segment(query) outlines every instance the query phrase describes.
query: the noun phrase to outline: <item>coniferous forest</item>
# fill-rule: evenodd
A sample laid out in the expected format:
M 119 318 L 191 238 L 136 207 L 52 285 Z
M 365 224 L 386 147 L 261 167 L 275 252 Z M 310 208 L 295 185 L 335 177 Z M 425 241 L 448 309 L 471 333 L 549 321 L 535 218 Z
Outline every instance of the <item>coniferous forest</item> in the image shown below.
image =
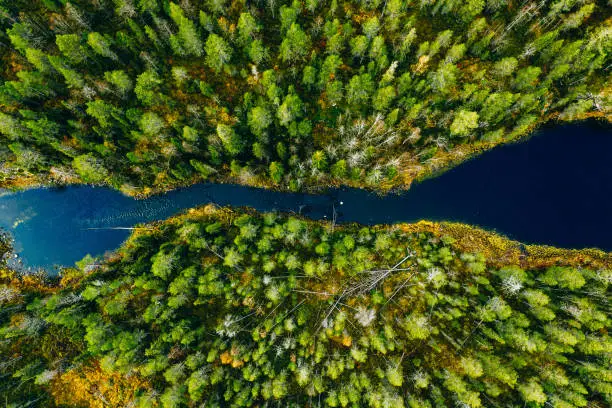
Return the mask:
M 60 281 L 2 271 L 0 350 L 5 357 L 0 365 L 0 389 L 10 407 L 27 406 L 249 407 L 253 406 L 404 407 L 606 407 L 612 402 L 609 286 L 612 276 L 610 254 L 522 246 L 477 230 L 469 232 L 483 239 L 476 254 L 460 225 L 405 224 L 383 227 L 340 226 L 276 214 L 222 209 L 207 206 L 158 224 L 142 226 L 112 257 L 101 263 L 87 257 L 74 269 L 65 271 Z
M 88 256 L 58 274 L 26 273 L 19 267 L 8 235 L 0 235 L 0 403 L 7 407 L 186 407 L 563 408 L 612 406 L 612 355 L 610 295 L 612 254 L 597 250 L 572 250 L 522 244 L 464 224 L 426 222 L 372 226 L 312 221 L 297 215 L 208 206 L 191 209 L 168 220 L 138 225 L 123 246 L 104 256 Z M 354 186 L 383 192 L 403 188 L 495 146 L 525 138 L 543 123 L 591 119 L 611 121 L 612 7 L 608 0 L 202 0 L 0 0 L 0 189 L 73 184 L 106 185 L 138 198 L 207 180 L 295 191 L 315 191 L 334 186 Z
M 379 189 L 399 188 L 493 146 L 525 136 L 543 121 L 556 120 L 568 121 L 589 117 L 610 118 L 610 80 L 611 14 L 608 0 L 517 1 L 513 0 L 306 0 L 302 1 L 154 0 L 0 0 L 0 141 L 0 186 L 16 188 L 43 184 L 89 183 L 110 185 L 132 195 L 146 195 L 201 180 L 228 181 L 294 190 L 336 185 L 349 185 Z

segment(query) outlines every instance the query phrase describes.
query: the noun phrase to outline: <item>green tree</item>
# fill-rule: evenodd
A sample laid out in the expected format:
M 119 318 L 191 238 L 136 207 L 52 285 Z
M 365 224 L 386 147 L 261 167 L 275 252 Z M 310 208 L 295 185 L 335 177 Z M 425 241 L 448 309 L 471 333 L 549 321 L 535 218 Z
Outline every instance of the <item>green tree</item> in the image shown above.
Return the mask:
M 391 86 L 386 86 L 386 87 L 378 89 L 372 101 L 374 109 L 381 111 L 387 109 L 391 104 L 396 96 L 395 87 Z
M 284 169 L 282 164 L 278 162 L 272 162 L 269 166 L 269 171 L 270 177 L 274 183 L 278 184 L 282 181 L 284 173 Z
M 450 63 L 444 63 L 446 64 L 441 64 L 437 70 L 429 75 L 429 79 L 431 84 L 432 89 L 436 92 L 439 92 L 443 94 L 448 94 L 455 85 L 456 84 L 457 72 L 458 71 L 455 65 Z
M 203 53 L 203 47 L 195 25 L 190 19 L 186 17 L 181 7 L 171 1 L 169 4 L 170 18 L 178 25 L 178 33 L 170 36 L 170 43 L 174 52 L 178 55 L 185 56 L 195 56 L 200 57 Z M 207 56 L 208 54 L 208 44 L 207 42 Z M 220 63 L 222 64 L 226 62 L 225 61 Z
M 491 124 L 496 124 L 505 118 L 507 110 L 511 107 L 515 100 L 515 96 L 509 92 L 503 92 L 501 93 L 494 93 L 488 96 L 479 115 L 481 119 Z
M 254 36 L 260 31 L 260 27 L 255 18 L 251 14 L 247 12 L 240 13 L 237 26 L 240 41 L 245 44 L 251 40 L 255 40 Z
M 257 106 L 249 111 L 248 118 L 248 123 L 251 130 L 256 136 L 261 136 L 266 129 L 272 124 L 272 117 L 269 111 L 265 107 Z
M 563 110 L 558 119 L 565 120 L 574 120 L 579 118 L 587 112 L 591 110 L 593 106 L 593 101 L 588 99 L 583 99 L 569 105 Z
M 263 40 L 257 39 L 250 43 L 247 53 L 248 53 L 250 59 L 256 64 L 260 64 L 269 57 L 268 49 L 263 45 Z
M 477 378 L 483 375 L 483 369 L 482 365 L 476 358 L 470 357 L 462 357 L 460 361 L 461 366 L 466 375 L 472 378 Z
M 128 94 L 134 87 L 133 82 L 129 76 L 125 71 L 119 70 L 113 71 L 108 71 L 104 73 L 104 78 L 110 83 L 116 87 L 120 94 L 124 96 Z
M 326 171 L 327 169 L 328 164 L 327 159 L 325 152 L 324 152 L 320 150 L 316 150 L 312 155 L 311 159 L 314 167 L 321 171 Z
M 547 397 L 543 389 L 534 377 L 528 383 L 518 386 L 518 388 L 523 397 L 524 401 L 527 403 L 533 402 L 539 405 L 543 405 L 547 401 Z
M 504 78 L 512 75 L 518 66 L 518 62 L 516 58 L 512 57 L 506 57 L 495 63 L 492 71 L 495 76 L 499 78 Z
M 33 48 L 33 42 L 34 36 L 31 27 L 27 23 L 23 22 L 21 23 L 16 23 L 6 30 L 6 31 L 11 42 L 16 49 L 23 52 L 28 48 Z
M 193 143 L 197 143 L 200 139 L 199 133 L 198 133 L 197 129 L 187 126 L 183 126 L 182 138 L 188 141 Z
M 351 39 L 350 42 L 351 52 L 354 57 L 358 57 L 362 58 L 366 53 L 368 48 L 369 42 L 368 38 L 362 34 Z
M 241 138 L 234 130 L 231 126 L 224 124 L 218 124 L 216 129 L 218 137 L 220 138 L 222 142 L 224 147 L 229 154 L 233 156 L 238 155 L 242 150 L 244 146 L 243 140 Z
M 65 34 L 61 35 L 56 35 L 56 43 L 61 53 L 67 58 L 69 62 L 76 64 L 83 62 L 87 57 L 87 53 L 85 49 L 81 44 L 80 37 L 76 34 Z
M 208 38 L 205 45 L 206 57 L 206 63 L 214 72 L 219 73 L 225 64 L 229 63 L 232 55 L 232 49 L 223 38 L 215 34 L 211 34 Z
M 398 361 L 396 364 L 391 363 L 386 371 L 386 377 L 390 384 L 395 387 L 401 387 L 403 384 L 403 375 L 402 371 L 401 362 Z
M 336 177 L 337 178 L 343 178 L 346 176 L 347 172 L 347 165 L 345 160 L 339 160 L 332 166 L 331 171 L 332 176 Z
M 549 286 L 558 286 L 562 288 L 568 288 L 572 290 L 578 289 L 585 285 L 586 281 L 578 269 L 570 267 L 553 266 L 547 269 L 545 274 L 540 279 Z
M 371 45 L 369 53 L 369 57 L 379 62 L 386 59 L 387 55 L 387 50 L 384 37 L 380 35 L 373 38 Z M 387 64 L 377 64 L 381 67 Z
M 144 134 L 153 137 L 157 137 L 162 130 L 165 126 L 165 121 L 154 112 L 148 111 L 143 114 L 139 122 L 140 127 Z
M 175 252 L 168 252 L 163 250 L 159 250 L 151 259 L 152 260 L 151 269 L 151 273 L 155 276 L 160 278 L 164 280 L 169 280 L 175 270 L 177 266 L 177 260 Z
M 339 105 L 344 95 L 343 90 L 343 85 L 341 81 L 337 80 L 332 81 L 328 82 L 325 88 L 325 95 L 331 106 L 335 106 Z
M 307 86 L 311 86 L 315 84 L 316 82 L 316 74 L 317 72 L 315 68 L 311 66 L 305 66 L 303 72 L 302 83 Z
M 478 113 L 470 111 L 461 110 L 456 113 L 453 121 L 451 124 L 450 129 L 451 135 L 458 136 L 465 136 L 469 135 L 472 130 L 478 127 L 478 120 L 479 118 Z
M 48 73 L 51 69 L 51 65 L 46 54 L 42 51 L 38 49 L 30 48 L 26 48 L 25 53 L 26 59 L 39 71 L 43 73 Z
M 61 129 L 60 125 L 56 122 L 52 121 L 45 117 L 35 120 L 31 120 L 24 122 L 24 125 L 30 130 L 32 138 L 40 143 L 54 143 L 60 133 Z
M 287 31 L 281 44 L 279 49 L 281 58 L 283 62 L 302 60 L 307 54 L 310 47 L 310 39 L 297 23 L 292 23 L 290 27 Z
M 329 81 L 334 79 L 338 69 L 342 65 L 342 61 L 340 57 L 336 55 L 328 55 L 324 61 L 320 69 L 320 85 L 323 86 Z
M 195 159 L 191 159 L 190 161 L 190 165 L 200 174 L 206 179 L 218 171 L 213 167 L 207 164 Z
M 467 46 L 466 45 L 462 43 L 463 44 L 457 44 L 450 48 L 447 53 L 445 59 L 446 62 L 451 63 L 455 63 L 461 60 L 464 56 L 467 50 Z
M 116 54 L 111 50 L 112 40 L 109 36 L 106 36 L 96 32 L 91 32 L 88 34 L 87 41 L 88 45 L 92 48 L 95 53 L 104 57 L 106 57 L 116 61 L 118 58 Z
M 254 142 L 252 146 L 252 150 L 254 157 L 260 160 L 262 160 L 267 157 L 267 152 L 265 146 L 260 142 Z
M 207 7 L 215 14 L 223 14 L 225 13 L 227 8 L 226 4 L 227 0 L 207 0 L 206 3 Z
M 291 122 L 298 118 L 302 116 L 303 110 L 303 104 L 301 100 L 298 95 L 290 93 L 285 98 L 283 102 L 279 107 L 277 112 L 277 116 L 281 125 L 288 127 Z
M 45 160 L 43 155 L 38 151 L 34 148 L 28 147 L 20 143 L 13 143 L 8 145 L 9 150 L 15 155 L 15 162 L 22 167 L 31 171 L 34 171 L 41 167 L 45 164 Z
M 70 69 L 61 67 L 57 69 L 62 75 L 68 88 L 73 89 L 83 89 L 86 84 L 84 79 L 82 75 L 80 75 L 77 71 Z
M 374 91 L 374 83 L 369 73 L 365 73 L 360 75 L 354 75 L 349 82 L 347 92 L 346 91 L 347 100 L 351 105 L 355 104 L 360 105 L 366 104 Z
M 285 32 L 290 28 L 292 24 L 296 22 L 298 15 L 298 11 L 294 8 L 289 6 L 283 5 L 280 9 L 281 32 Z
M 177 66 L 173 66 L 171 71 L 172 75 L 173 78 L 177 86 L 181 87 L 182 86 L 190 79 L 190 75 L 185 67 Z
M 458 10 L 458 14 L 461 19 L 465 22 L 469 22 L 473 20 L 476 16 L 482 12 L 485 6 L 485 0 L 466 0 L 461 2 L 457 2 L 460 6 Z
M 369 39 L 373 39 L 378 33 L 380 29 L 380 24 L 379 20 L 377 16 L 372 16 L 365 20 L 362 25 L 363 34 Z
M 28 137 L 26 131 L 17 119 L 10 115 L 4 113 L 0 111 L 0 133 L 6 136 L 10 140 L 17 140 Z
M 101 126 L 104 128 L 111 126 L 111 121 L 113 114 L 117 114 L 117 109 L 113 106 L 107 103 L 102 100 L 96 100 L 87 103 L 87 108 L 86 112 L 91 116 L 97 119 Z
M 84 182 L 89 183 L 100 183 L 106 180 L 110 172 L 105 167 L 101 159 L 91 154 L 84 154 L 86 155 L 77 156 L 73 161 L 72 166 Z
M 540 75 L 542 71 L 540 67 L 534 66 L 529 66 L 531 67 L 526 67 L 518 71 L 515 79 L 513 83 L 514 88 L 520 91 L 523 90 L 533 88 L 537 83 Z
M 586 4 L 577 11 L 573 13 L 568 16 L 564 17 L 563 22 L 563 28 L 568 29 L 574 29 L 582 25 L 585 20 L 588 19 L 595 9 L 596 6 L 594 2 L 590 4 Z
M 162 81 L 154 71 L 145 71 L 138 76 L 136 80 L 136 85 L 134 90 L 139 100 L 146 106 L 151 106 L 161 102 L 158 96 L 158 88 L 162 83 Z

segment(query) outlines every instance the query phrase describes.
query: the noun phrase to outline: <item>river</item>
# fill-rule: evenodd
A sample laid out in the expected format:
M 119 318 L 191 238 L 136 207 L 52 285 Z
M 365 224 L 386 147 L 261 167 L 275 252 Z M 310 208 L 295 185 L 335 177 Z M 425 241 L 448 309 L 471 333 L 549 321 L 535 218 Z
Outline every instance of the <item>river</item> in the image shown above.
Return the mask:
M 612 252 L 612 135 L 609 127 L 591 121 L 579 124 L 545 127 L 527 141 L 496 148 L 439 176 L 414 185 L 408 192 L 381 196 L 359 189 L 335 189 L 319 195 L 284 193 L 235 185 L 200 184 L 143 200 L 135 200 L 107 188 L 80 186 L 55 189 L 41 188 L 16 193 L 2 192 L 0 196 L 0 227 L 8 231 L 14 239 L 14 247 L 22 263 L 31 268 L 43 267 L 50 271 L 61 265 L 71 265 L 86 254 L 98 255 L 118 247 L 131 232 L 127 229 L 107 229 L 117 227 L 128 228 L 139 223 L 164 219 L 185 209 L 213 202 L 220 205 L 247 206 L 263 211 L 275 210 L 299 213 L 314 219 L 330 219 L 335 209 L 338 223 L 355 222 L 371 224 L 433 220 L 459 221 L 493 230 L 525 243 L 545 244 L 568 248 L 596 247 Z

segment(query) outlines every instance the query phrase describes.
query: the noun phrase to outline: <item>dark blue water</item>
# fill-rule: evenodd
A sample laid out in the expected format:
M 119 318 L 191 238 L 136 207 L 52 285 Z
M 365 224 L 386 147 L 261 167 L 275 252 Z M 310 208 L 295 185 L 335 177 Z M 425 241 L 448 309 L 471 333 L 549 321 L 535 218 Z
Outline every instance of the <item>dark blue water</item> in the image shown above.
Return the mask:
M 593 123 L 543 129 L 527 142 L 497 148 L 434 178 L 413 186 L 408 192 L 398 195 L 381 196 L 356 189 L 331 190 L 327 194 L 315 195 L 283 193 L 233 185 L 201 184 L 145 200 L 134 200 L 109 189 L 83 186 L 58 189 L 39 189 L 0 196 L 0 227 L 7 229 L 15 239 L 14 247 L 26 266 L 50 268 L 54 265 L 70 265 L 87 254 L 98 255 L 118 247 L 129 234 L 130 230 L 108 230 L 109 227 L 130 227 L 138 223 L 164 219 L 184 209 L 212 202 L 222 205 L 247 206 L 263 211 L 276 210 L 300 213 L 314 219 L 331 218 L 335 207 L 339 222 L 355 222 L 370 224 L 417 221 L 421 219 L 459 221 L 495 230 L 519 241 L 571 248 L 597 247 L 608 251 L 612 251 L 612 134 L 610 128 Z

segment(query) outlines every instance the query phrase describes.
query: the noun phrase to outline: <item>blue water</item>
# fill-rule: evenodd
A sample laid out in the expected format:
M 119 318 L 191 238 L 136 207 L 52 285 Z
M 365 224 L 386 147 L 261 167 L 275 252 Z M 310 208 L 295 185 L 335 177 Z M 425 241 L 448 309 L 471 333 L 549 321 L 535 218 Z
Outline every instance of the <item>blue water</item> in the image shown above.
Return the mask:
M 381 196 L 358 189 L 337 189 L 318 195 L 283 193 L 234 185 L 201 184 L 144 200 L 134 200 L 110 189 L 84 186 L 55 189 L 37 189 L 0 195 L 0 227 L 9 231 L 14 238 L 14 247 L 25 266 L 51 269 L 57 265 L 71 265 L 86 254 L 99 255 L 116 248 L 126 239 L 130 231 L 103 229 L 111 227 L 131 227 L 138 223 L 164 219 L 184 209 L 213 202 L 220 205 L 247 206 L 264 211 L 276 210 L 299 213 L 314 219 L 331 219 L 335 208 L 338 222 L 355 222 L 370 224 L 417 221 L 421 219 L 459 221 L 495 230 L 519 241 L 569 248 L 597 247 L 612 252 L 612 135 L 609 127 L 588 122 L 576 125 L 544 128 L 526 142 L 497 148 L 434 178 L 413 186 L 408 192 Z

